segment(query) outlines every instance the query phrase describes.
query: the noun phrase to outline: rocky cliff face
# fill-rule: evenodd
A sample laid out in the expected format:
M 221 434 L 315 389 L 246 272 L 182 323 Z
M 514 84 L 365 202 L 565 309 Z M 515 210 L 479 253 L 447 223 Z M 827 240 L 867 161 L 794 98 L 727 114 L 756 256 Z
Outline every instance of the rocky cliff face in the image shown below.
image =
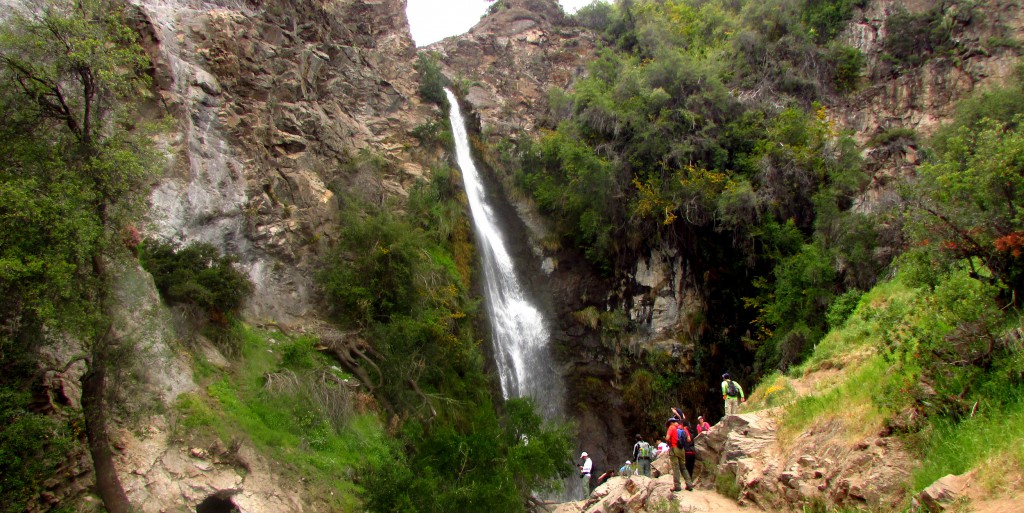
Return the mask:
M 531 134 L 546 111 L 548 89 L 554 87 L 569 88 L 576 77 L 585 72 L 585 65 L 593 58 L 597 37 L 587 30 L 571 25 L 555 0 L 505 0 L 503 8 L 484 18 L 466 34 L 441 41 L 426 48 L 440 54 L 445 74 L 454 81 L 467 83 L 466 99 L 479 117 L 482 133 L 510 136 L 521 130 Z
M 180 130 L 168 143 L 172 160 L 169 173 L 152 193 L 153 216 L 148 234 L 175 241 L 207 241 L 240 258 L 257 287 L 246 313 L 253 318 L 288 322 L 312 314 L 315 298 L 310 276 L 318 255 L 327 248 L 339 219 L 339 190 L 377 201 L 388 194 L 402 194 L 410 179 L 422 173 L 415 141 L 406 135 L 432 113 L 416 99 L 415 52 L 404 13 L 405 0 L 341 0 L 330 2 L 283 1 L 258 4 L 180 0 L 137 0 L 141 26 L 152 57 L 162 105 L 172 113 Z M 358 165 L 360 152 L 383 157 L 390 164 L 383 169 Z
M 151 194 L 152 216 L 138 227 L 145 235 L 180 242 L 205 241 L 238 258 L 257 287 L 245 312 L 250 321 L 295 325 L 320 314 L 311 273 L 341 224 L 339 209 L 346 196 L 372 201 L 402 193 L 436 155 L 424 155 L 408 134 L 412 128 L 437 115 L 436 108 L 422 105 L 416 97 L 415 51 L 405 17 L 405 0 L 365 0 L 248 2 L 187 0 L 134 0 L 135 22 L 152 61 L 157 100 L 148 106 L 150 116 L 170 116 L 174 126 L 161 141 L 168 155 L 167 170 Z M 231 504 L 253 512 L 301 511 L 317 504 L 302 495 L 300 484 L 280 479 L 270 464 L 245 445 L 185 447 L 162 418 L 144 420 L 142 428 L 116 432 L 119 471 L 129 497 L 145 511 L 219 511 Z M 176 350 L 172 316 L 160 303 L 150 277 L 136 267 L 120 273 L 117 289 L 123 308 L 116 327 L 122 333 L 142 333 L 140 362 L 131 377 L 150 393 L 145 396 L 133 393 L 129 408 L 146 401 L 170 404 L 179 393 L 195 389 L 188 364 Z M 92 477 L 85 471 L 69 486 L 52 490 L 55 498 L 78 495 Z M 208 362 L 226 364 L 221 355 L 198 337 Z
M 857 12 L 853 21 L 840 37 L 842 43 L 858 49 L 866 58 L 864 85 L 859 92 L 835 103 L 831 111 L 843 127 L 853 132 L 859 143 L 865 143 L 874 136 L 895 128 L 909 128 L 927 138 L 940 126 L 952 120 L 958 102 L 977 91 L 1006 83 L 1016 72 L 1020 51 L 1015 45 L 1001 42 L 1012 41 L 1024 32 L 1024 13 L 1015 2 L 992 0 L 980 2 L 939 2 L 935 0 L 918 0 L 911 2 L 880 0 L 869 2 L 866 8 Z M 884 43 L 892 30 L 885 23 L 894 13 L 904 11 L 919 15 L 942 8 L 942 23 L 951 41 L 952 50 L 943 54 L 929 55 L 922 65 L 915 67 L 902 66 L 886 53 Z M 872 175 L 871 187 L 860 200 L 859 208 L 870 209 L 890 196 L 888 185 L 894 177 L 911 171 L 919 162 L 916 142 L 905 139 L 866 150 L 867 169 Z

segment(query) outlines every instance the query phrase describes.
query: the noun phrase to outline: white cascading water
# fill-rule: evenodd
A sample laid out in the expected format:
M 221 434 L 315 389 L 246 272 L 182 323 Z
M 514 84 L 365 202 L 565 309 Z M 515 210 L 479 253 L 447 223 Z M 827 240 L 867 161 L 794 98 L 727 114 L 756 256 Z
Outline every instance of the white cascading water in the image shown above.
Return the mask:
M 492 335 L 496 364 L 500 377 L 504 398 L 529 397 L 534 399 L 547 419 L 562 417 L 562 390 L 559 377 L 551 362 L 548 346 L 550 332 L 543 315 L 526 295 L 493 210 L 488 204 L 485 189 L 472 158 L 466 127 L 456 98 L 452 92 L 446 89 L 447 100 L 451 106 L 449 115 L 456 146 L 457 162 L 462 174 L 477 238 L 484 273 L 487 305 L 492 328 Z

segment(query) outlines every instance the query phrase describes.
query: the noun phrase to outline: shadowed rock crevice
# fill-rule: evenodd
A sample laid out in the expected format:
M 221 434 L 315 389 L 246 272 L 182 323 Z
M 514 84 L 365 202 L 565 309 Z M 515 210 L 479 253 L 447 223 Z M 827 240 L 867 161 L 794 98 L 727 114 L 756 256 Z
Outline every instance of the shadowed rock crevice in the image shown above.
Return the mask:
M 240 510 L 230 498 L 237 492 L 234 490 L 221 490 L 210 496 L 197 506 L 196 513 L 238 513 Z

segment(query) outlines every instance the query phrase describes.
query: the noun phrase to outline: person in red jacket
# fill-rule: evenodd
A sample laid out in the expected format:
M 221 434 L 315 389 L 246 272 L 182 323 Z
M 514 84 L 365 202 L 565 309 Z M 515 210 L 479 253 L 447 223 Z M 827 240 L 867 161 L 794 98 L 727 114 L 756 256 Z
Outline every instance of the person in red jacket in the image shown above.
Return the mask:
M 687 469 L 685 463 L 686 456 L 684 447 L 687 443 L 686 440 L 680 441 L 679 436 L 681 435 L 692 441 L 689 432 L 680 424 L 679 419 L 672 417 L 666 422 L 667 430 L 666 435 L 670 448 L 670 466 L 672 470 L 674 486 L 672 491 L 682 491 L 681 484 L 680 473 L 684 477 L 687 490 L 693 490 L 693 485 L 690 473 Z

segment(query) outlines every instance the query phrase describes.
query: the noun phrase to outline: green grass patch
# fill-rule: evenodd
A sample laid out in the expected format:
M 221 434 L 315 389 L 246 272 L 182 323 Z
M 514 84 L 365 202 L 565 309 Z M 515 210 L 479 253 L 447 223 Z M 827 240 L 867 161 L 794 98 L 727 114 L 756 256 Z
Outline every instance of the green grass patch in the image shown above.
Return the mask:
M 869 430 L 878 425 L 885 419 L 886 413 L 875 404 L 874 396 L 877 392 L 879 383 L 887 379 L 886 374 L 889 366 L 881 356 L 873 356 L 855 369 L 851 369 L 845 380 L 821 393 L 803 396 L 798 399 L 788 407 L 779 429 L 780 440 L 790 440 L 798 434 L 808 429 L 812 424 L 828 419 L 841 419 L 848 428 L 857 428 L 848 434 L 862 434 L 864 430 Z
M 790 384 L 788 378 L 777 371 L 762 379 L 753 392 L 747 397 L 746 409 L 756 409 L 771 408 L 788 404 L 797 398 L 797 393 Z
M 716 474 L 715 479 L 715 490 L 722 495 L 738 501 L 742 488 L 736 477 L 735 473 L 728 469 L 724 469 Z
M 898 280 L 892 280 L 878 285 L 866 293 L 862 295 L 855 310 L 843 324 L 830 332 L 816 345 L 814 353 L 803 363 L 791 370 L 791 376 L 799 376 L 826 367 L 842 367 L 848 355 L 877 347 L 882 343 L 883 335 L 892 312 L 902 312 L 908 310 L 921 291 Z
M 331 362 L 313 348 L 315 339 L 305 337 L 289 340 L 279 334 L 272 334 L 239 325 L 231 333 L 240 341 L 241 353 L 239 362 L 227 371 L 204 369 L 206 377 L 205 394 L 182 394 L 175 406 L 177 435 L 199 438 L 217 437 L 223 441 L 246 440 L 258 451 L 278 464 L 276 468 L 296 480 L 302 479 L 319 500 L 325 500 L 335 509 L 347 511 L 361 508 L 360 490 L 351 478 L 368 463 L 383 461 L 391 449 L 380 420 L 374 414 L 356 413 L 352 403 L 354 392 L 341 383 L 347 376 L 330 367 Z
M 1016 469 L 1000 468 L 996 472 L 1005 473 L 1013 471 L 1024 474 L 1024 396 L 1017 401 L 999 409 L 988 412 L 981 412 L 973 417 L 958 423 L 945 419 L 936 419 L 919 435 L 922 439 L 923 458 L 921 466 L 912 475 L 912 486 L 914 491 L 919 491 L 947 474 L 961 474 L 984 464 L 989 459 L 1016 466 Z

